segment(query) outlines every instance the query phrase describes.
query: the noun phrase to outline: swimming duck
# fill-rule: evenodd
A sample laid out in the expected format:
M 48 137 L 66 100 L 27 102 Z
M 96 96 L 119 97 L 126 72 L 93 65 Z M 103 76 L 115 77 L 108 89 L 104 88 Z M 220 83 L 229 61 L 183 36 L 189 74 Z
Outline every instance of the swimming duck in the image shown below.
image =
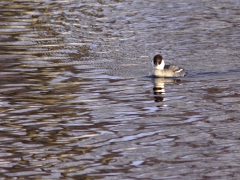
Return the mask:
M 165 63 L 163 57 L 159 54 L 158 54 L 154 56 L 153 60 L 154 70 L 153 75 L 156 77 L 181 77 L 185 76 L 186 73 L 183 68 L 181 68 L 175 65 L 165 65 Z

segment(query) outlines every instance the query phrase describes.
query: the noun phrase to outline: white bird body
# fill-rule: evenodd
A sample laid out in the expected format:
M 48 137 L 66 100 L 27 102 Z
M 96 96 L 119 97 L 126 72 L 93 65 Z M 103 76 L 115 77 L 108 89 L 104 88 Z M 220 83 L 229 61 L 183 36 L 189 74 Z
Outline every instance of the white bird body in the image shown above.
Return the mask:
M 165 65 L 165 63 L 161 55 L 157 54 L 158 55 L 155 55 L 153 60 L 154 70 L 153 75 L 156 77 L 181 77 L 185 76 L 186 73 L 185 73 L 184 69 L 179 67 L 175 65 Z

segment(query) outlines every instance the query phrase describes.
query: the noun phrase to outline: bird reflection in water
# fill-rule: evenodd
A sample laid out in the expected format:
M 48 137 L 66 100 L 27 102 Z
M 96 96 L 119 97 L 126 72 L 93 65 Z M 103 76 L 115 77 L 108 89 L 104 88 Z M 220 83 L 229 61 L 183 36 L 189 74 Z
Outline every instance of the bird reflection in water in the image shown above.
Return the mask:
M 179 79 L 165 78 L 156 77 L 152 79 L 154 85 L 153 90 L 153 91 L 155 102 L 160 102 L 164 101 L 164 97 L 163 96 L 165 93 L 165 84 L 167 84 L 171 83 L 176 84 L 180 82 L 181 80 Z

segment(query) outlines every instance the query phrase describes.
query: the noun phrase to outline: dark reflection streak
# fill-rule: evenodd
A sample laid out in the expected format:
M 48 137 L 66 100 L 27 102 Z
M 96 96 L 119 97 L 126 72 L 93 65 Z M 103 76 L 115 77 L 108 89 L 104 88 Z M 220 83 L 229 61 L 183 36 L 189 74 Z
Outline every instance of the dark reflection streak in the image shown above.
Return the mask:
M 12 90 L 1 93 L 1 99 L 7 103 L 6 107 L 0 107 L 1 111 L 7 110 L 8 114 L 5 116 L 5 120 L 9 120 L 9 123 L 19 124 L 19 130 L 23 135 L 10 135 L 15 132 L 2 133 L 3 137 L 12 138 L 19 141 L 22 146 L 21 150 L 11 146 L 5 147 L 7 151 L 22 159 L 22 160 L 15 160 L 16 163 L 30 171 L 34 172 L 34 168 L 30 168 L 35 156 L 31 159 L 28 157 L 32 152 L 24 152 L 29 147 L 39 147 L 39 152 L 36 148 L 33 153 L 39 153 L 42 149 L 59 148 L 56 158 L 60 158 L 60 156 L 71 152 L 71 150 L 63 150 L 62 145 L 79 142 L 79 138 L 72 138 L 73 136 L 68 134 L 68 132 L 81 130 L 86 131 L 78 121 L 81 116 L 76 114 L 85 110 L 76 108 L 79 106 L 73 104 L 66 106 L 65 102 L 74 100 L 77 95 L 73 95 L 79 90 L 79 84 L 61 83 L 51 83 L 51 81 L 57 80 L 59 74 L 67 72 L 77 73 L 76 69 L 72 66 L 47 67 L 37 68 L 34 71 L 28 68 L 35 68 L 35 56 L 42 58 L 54 57 L 56 60 L 52 61 L 48 60 L 49 64 L 54 63 L 58 60 L 67 59 L 68 57 L 66 50 L 72 48 L 66 46 L 63 37 L 56 37 L 61 34 L 56 30 L 60 27 L 56 25 L 56 29 L 48 26 L 52 24 L 50 20 L 51 13 L 48 8 L 43 10 L 44 14 L 37 13 L 33 12 L 35 17 L 30 22 L 28 14 L 31 11 L 35 11 L 35 8 L 29 8 L 24 5 L 19 7 L 17 2 L 14 6 L 19 8 L 20 13 L 16 10 L 12 11 L 7 10 L 0 12 L 2 20 L 12 25 L 0 27 L 9 30 L 1 33 L 0 39 L 6 42 L 10 42 L 15 45 L 11 45 L 1 44 L 1 54 L 4 54 L 6 58 L 11 59 L 11 61 L 6 61 L 4 65 L 0 67 L 1 72 L 8 72 L 13 73 L 1 79 L 0 88 L 4 89 L 6 85 L 13 86 Z M 70 127 L 67 128 L 58 124 L 57 121 L 65 122 L 69 119 L 73 119 L 79 123 L 78 128 Z M 87 153 L 88 151 L 83 150 L 76 146 L 72 152 L 81 155 Z M 17 168 L 19 172 L 26 171 L 16 165 L 12 167 L 9 173 L 15 173 Z M 42 153 L 42 157 L 39 161 L 44 161 L 44 158 L 51 158 Z M 25 25 L 19 26 L 19 24 L 15 25 L 14 22 L 25 22 Z M 84 53 L 88 55 L 88 48 L 84 48 Z M 25 65 L 30 62 L 34 63 L 31 67 Z M 72 139 L 62 142 L 60 141 L 66 138 Z M 14 89 L 18 83 L 20 89 Z M 42 130 L 42 128 L 49 128 L 49 131 Z M 72 81 L 78 81 L 78 78 L 73 78 Z M 21 126 L 20 122 L 25 122 L 22 124 L 30 124 Z M 47 169 L 43 168 L 45 172 L 51 172 Z M 30 110 L 33 106 L 37 110 Z M 23 163 L 23 158 L 28 159 Z M 30 60 L 25 62 L 26 57 Z M 40 40 L 45 37 L 45 41 Z M 82 106 L 86 103 L 81 102 Z M 58 128 L 62 130 L 53 130 Z M 54 161 L 52 165 L 56 164 Z M 9 4 L 8 8 L 11 8 Z M 1 36 L 6 35 L 6 37 Z

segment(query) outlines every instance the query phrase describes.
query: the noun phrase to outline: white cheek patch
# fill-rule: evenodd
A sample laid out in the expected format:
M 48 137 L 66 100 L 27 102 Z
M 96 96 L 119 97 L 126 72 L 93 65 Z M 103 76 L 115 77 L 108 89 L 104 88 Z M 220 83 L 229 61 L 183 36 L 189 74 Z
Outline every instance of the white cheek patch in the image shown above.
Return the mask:
M 156 66 L 156 69 L 163 70 L 165 65 L 165 63 L 163 59 L 161 63 L 161 64 Z

